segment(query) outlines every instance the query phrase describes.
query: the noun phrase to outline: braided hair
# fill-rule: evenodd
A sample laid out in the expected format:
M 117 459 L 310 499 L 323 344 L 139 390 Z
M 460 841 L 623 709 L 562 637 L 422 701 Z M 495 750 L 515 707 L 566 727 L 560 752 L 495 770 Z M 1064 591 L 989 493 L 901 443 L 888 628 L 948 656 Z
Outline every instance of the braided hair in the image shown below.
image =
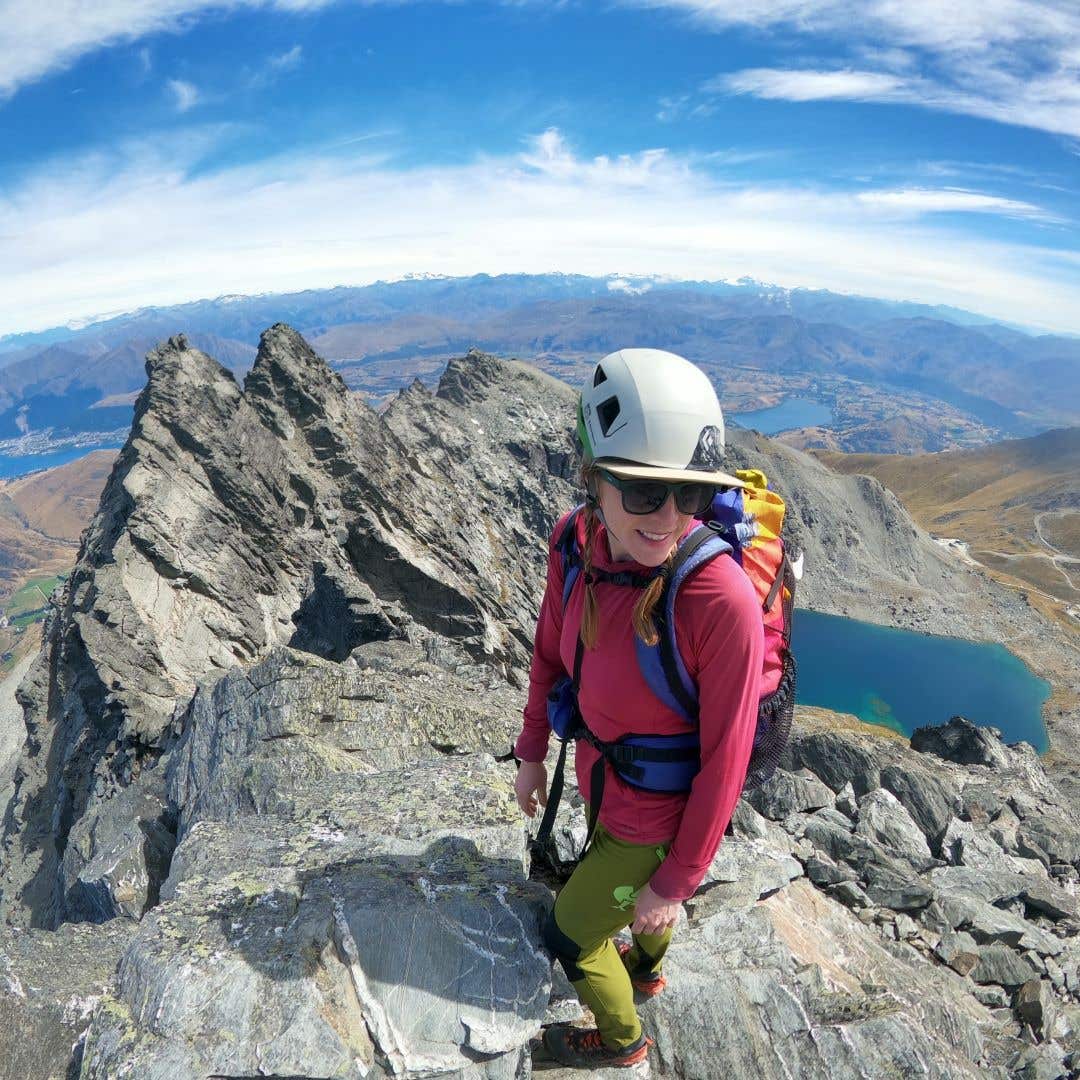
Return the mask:
M 582 574 L 586 585 L 580 635 L 585 648 L 595 648 L 599 621 L 599 610 L 595 595 L 592 568 L 593 548 L 599 524 L 597 486 L 600 481 L 599 468 L 590 462 L 581 467 L 581 481 L 586 490 L 585 521 L 585 540 L 582 552 Z M 667 575 L 661 572 L 655 575 L 643 589 L 634 609 L 632 617 L 635 632 L 645 645 L 654 646 L 660 640 L 655 620 L 655 610 L 662 594 Z M 669 570 L 673 562 L 673 553 L 669 553 L 664 566 Z

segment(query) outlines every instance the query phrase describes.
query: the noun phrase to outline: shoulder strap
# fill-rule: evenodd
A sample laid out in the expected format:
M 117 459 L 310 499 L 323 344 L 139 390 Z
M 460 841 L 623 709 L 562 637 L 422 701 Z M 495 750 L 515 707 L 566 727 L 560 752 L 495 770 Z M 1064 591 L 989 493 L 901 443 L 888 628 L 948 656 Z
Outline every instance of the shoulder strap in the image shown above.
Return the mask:
M 731 553 L 732 547 L 710 527 L 701 526 L 690 533 L 679 546 L 668 575 L 660 602 L 662 614 L 660 621 L 658 644 L 652 650 L 642 644 L 638 652 L 644 674 L 651 687 L 657 692 L 655 668 L 659 667 L 667 693 L 659 692 L 658 696 L 667 703 L 673 701 L 688 722 L 696 725 L 699 711 L 697 688 L 683 662 L 676 641 L 674 608 L 679 588 L 689 575 L 719 555 Z M 645 658 L 642 652 L 654 652 L 654 659 Z
M 577 505 L 570 513 L 556 544 L 561 557 L 564 583 L 563 582 L 562 607 L 565 609 L 574 585 L 581 571 L 581 552 L 577 540 L 577 522 L 584 503 Z

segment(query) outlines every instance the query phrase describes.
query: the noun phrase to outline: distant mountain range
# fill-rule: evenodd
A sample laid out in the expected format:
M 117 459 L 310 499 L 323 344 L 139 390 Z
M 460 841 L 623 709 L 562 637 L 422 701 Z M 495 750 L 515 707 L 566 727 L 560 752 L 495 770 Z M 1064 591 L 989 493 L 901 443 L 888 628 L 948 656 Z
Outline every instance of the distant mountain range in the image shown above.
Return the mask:
M 572 382 L 598 354 L 626 345 L 666 347 L 704 365 L 735 412 L 776 402 L 798 376 L 801 392 L 834 406 L 833 435 L 801 444 L 906 451 L 960 446 L 1080 422 L 1080 339 L 1031 335 L 955 309 L 804 290 L 789 290 L 747 281 L 731 284 L 555 274 L 428 278 L 271 296 L 225 297 L 165 308 L 149 308 L 80 326 L 0 339 L 0 440 L 49 429 L 58 433 L 115 430 L 128 425 L 133 396 L 145 382 L 142 357 L 153 344 L 177 332 L 239 372 L 250 366 L 259 332 L 270 323 L 284 320 L 299 328 L 341 372 L 350 386 L 379 402 L 417 377 L 432 379 L 449 357 L 475 346 L 500 355 L 520 356 Z M 854 396 L 861 400 L 857 411 L 847 405 Z

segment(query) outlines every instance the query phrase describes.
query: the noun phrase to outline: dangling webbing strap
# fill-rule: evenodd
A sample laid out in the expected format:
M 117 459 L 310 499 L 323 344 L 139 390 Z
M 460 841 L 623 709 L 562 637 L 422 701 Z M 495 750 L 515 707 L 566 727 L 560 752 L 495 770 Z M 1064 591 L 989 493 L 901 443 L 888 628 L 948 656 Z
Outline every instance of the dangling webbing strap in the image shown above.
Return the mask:
M 788 557 L 784 552 L 781 563 L 768 594 L 762 605 L 763 611 L 766 615 L 770 612 L 772 608 L 777 596 L 784 584 L 785 574 L 789 565 Z
M 568 733 L 568 737 L 562 740 L 559 755 L 548 794 L 547 804 L 534 843 L 539 847 L 545 846 L 550 839 L 557 811 L 563 794 L 565 765 L 567 747 L 574 735 Z M 575 708 L 580 682 L 584 651 L 584 644 L 579 633 L 576 647 L 572 683 Z M 578 728 L 583 729 L 584 725 L 580 720 L 580 712 L 578 718 Z

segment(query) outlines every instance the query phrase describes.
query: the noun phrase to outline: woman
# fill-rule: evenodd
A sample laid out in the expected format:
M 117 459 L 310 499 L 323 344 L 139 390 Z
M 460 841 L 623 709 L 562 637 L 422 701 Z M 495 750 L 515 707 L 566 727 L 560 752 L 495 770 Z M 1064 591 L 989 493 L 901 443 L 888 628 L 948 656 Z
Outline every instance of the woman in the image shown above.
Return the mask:
M 555 546 L 568 518 L 558 524 L 550 542 L 547 584 L 536 631 L 524 725 L 516 743 L 518 804 L 529 818 L 546 802 L 547 696 L 553 685 L 579 662 L 578 705 L 584 723 L 595 738 L 610 743 L 627 734 L 686 734 L 687 721 L 652 694 L 638 665 L 635 636 L 652 645 L 658 638 L 653 614 L 664 583 L 659 573 L 718 487 L 741 483 L 720 470 L 724 443 L 722 411 L 707 376 L 684 358 L 655 349 L 627 349 L 606 356 L 595 368 L 580 397 L 578 433 L 583 449 L 584 511 L 575 519 L 583 569 L 563 605 L 563 561 Z M 556 1024 L 544 1032 L 552 1056 L 565 1065 L 592 1068 L 633 1065 L 645 1058 L 652 1041 L 644 1035 L 634 1005 L 634 989 L 651 996 L 663 989 L 662 963 L 682 902 L 693 895 L 708 869 L 741 792 L 755 732 L 763 648 L 762 610 L 749 580 L 730 557 L 714 558 L 686 581 L 677 595 L 674 617 L 678 650 L 700 693 L 700 767 L 689 793 L 665 794 L 642 790 L 618 778 L 608 764 L 593 842 L 558 897 L 545 929 L 545 940 L 597 1021 L 595 1030 Z M 590 771 L 600 755 L 589 742 L 579 740 L 575 756 L 579 789 L 588 796 Z M 629 925 L 634 945 L 619 949 L 610 937 Z M 627 571 L 644 587 L 626 587 Z

